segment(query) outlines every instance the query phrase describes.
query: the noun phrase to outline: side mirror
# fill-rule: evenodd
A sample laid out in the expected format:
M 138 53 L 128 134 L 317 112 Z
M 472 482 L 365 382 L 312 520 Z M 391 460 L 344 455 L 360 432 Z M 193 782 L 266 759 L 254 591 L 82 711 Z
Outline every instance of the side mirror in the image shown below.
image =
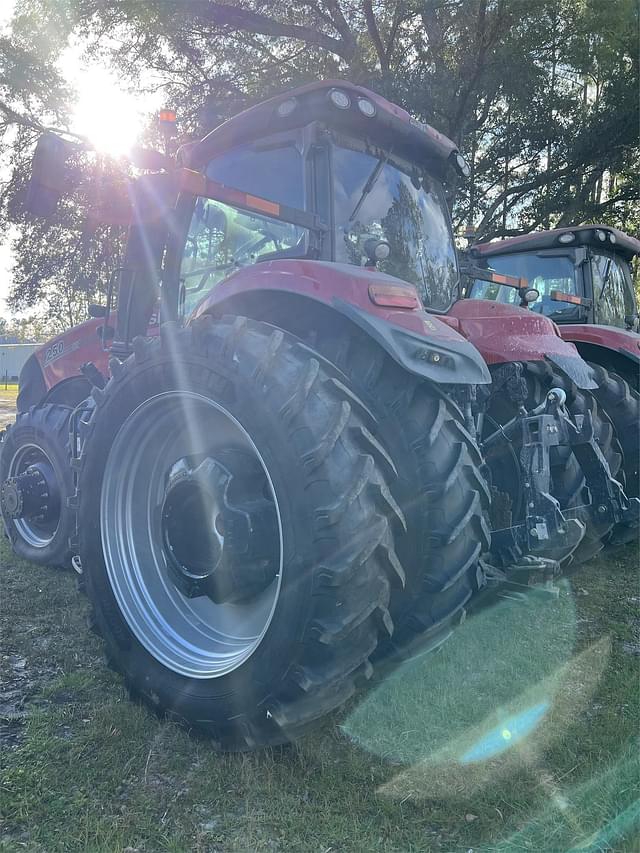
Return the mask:
M 624 316 L 625 324 L 628 330 L 635 332 L 640 332 L 640 314 L 636 313 L 635 314 Z
M 520 307 L 528 308 L 541 296 L 537 289 L 522 285 L 517 289 L 520 297 Z
M 362 249 L 368 260 L 374 265 L 380 261 L 385 260 L 390 256 L 390 244 L 385 240 L 374 237 L 369 237 L 362 242 Z
M 31 174 L 26 192 L 25 205 L 26 210 L 34 216 L 48 218 L 54 214 L 58 203 L 62 195 L 68 188 L 68 174 L 67 161 L 71 148 L 71 144 L 52 133 L 45 133 L 39 139 L 36 146 L 32 163 Z

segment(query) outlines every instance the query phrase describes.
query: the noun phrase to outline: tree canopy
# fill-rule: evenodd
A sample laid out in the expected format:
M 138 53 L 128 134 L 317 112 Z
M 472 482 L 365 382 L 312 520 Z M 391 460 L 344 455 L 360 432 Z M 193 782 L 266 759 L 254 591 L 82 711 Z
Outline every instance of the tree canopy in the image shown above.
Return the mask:
M 297 3 L 257 0 L 218 3 L 207 0 L 115 0 L 30 0 L 20 5 L 10 34 L 0 44 L 0 114 L 0 153 L 15 169 L 18 176 L 0 197 L 0 226 L 19 221 L 13 303 L 16 308 L 36 303 L 48 289 L 90 290 L 104 285 L 105 235 L 93 235 L 84 247 L 82 272 L 70 268 L 79 260 L 75 247 L 82 235 L 82 216 L 71 211 L 52 247 L 46 245 L 39 227 L 21 220 L 12 203 L 38 125 L 66 121 L 68 94 L 56 68 L 56 58 L 69 42 L 81 43 L 88 54 L 117 68 L 121 78 L 140 91 L 161 88 L 166 102 L 176 107 L 184 138 L 197 137 L 233 113 L 277 91 L 315 79 L 341 76 L 376 90 L 455 140 L 472 165 L 471 181 L 449 186 L 455 228 L 474 226 L 479 237 L 505 236 L 560 225 L 602 220 L 634 233 L 639 225 L 638 7 L 635 0 L 309 0 Z

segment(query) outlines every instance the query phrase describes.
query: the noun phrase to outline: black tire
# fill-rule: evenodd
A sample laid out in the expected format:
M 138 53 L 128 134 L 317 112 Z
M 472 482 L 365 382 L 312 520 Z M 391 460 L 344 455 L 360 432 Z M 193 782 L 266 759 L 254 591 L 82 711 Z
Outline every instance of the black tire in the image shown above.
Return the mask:
M 597 554 L 603 547 L 602 538 L 611 530 L 611 524 L 601 520 L 595 507 L 587 507 L 588 500 L 583 472 L 575 456 L 569 448 L 552 448 L 550 459 L 553 496 L 558 500 L 563 510 L 572 511 L 569 515 L 576 518 L 585 525 L 584 537 L 570 557 L 561 564 L 565 573 L 570 573 L 584 562 Z M 610 420 L 599 408 L 593 395 L 580 389 L 572 382 L 552 369 L 547 362 L 530 362 L 524 364 L 524 375 L 528 388 L 528 397 L 525 404 L 529 410 L 543 402 L 548 391 L 553 387 L 561 387 L 567 394 L 566 406 L 570 414 L 583 414 L 587 411 L 591 412 L 596 438 L 614 476 L 619 478 L 622 456 Z M 502 397 L 494 400 L 491 410 L 495 419 L 502 423 L 512 417 L 516 410 Z
M 372 670 L 369 659 L 381 639 L 391 636 L 393 626 L 388 607 L 391 585 L 402 582 L 402 570 L 395 555 L 389 517 L 397 512 L 379 464 L 387 465 L 383 451 L 361 423 L 360 404 L 342 383 L 327 375 L 312 352 L 283 331 L 238 316 L 214 322 L 205 317 L 181 332 L 164 326 L 160 340 L 136 342 L 135 354 L 122 365 L 113 365 L 113 377 L 96 397 L 97 406 L 86 427 L 86 437 L 79 464 L 79 514 L 80 552 L 96 626 L 104 637 L 109 663 L 122 673 L 129 690 L 155 711 L 210 734 L 220 749 L 239 750 L 285 742 L 301 734 L 310 724 L 342 705 Z M 279 597 L 269 626 L 250 656 L 232 671 L 212 678 L 189 678 L 164 665 L 143 646 L 124 617 L 110 582 L 103 549 L 100 506 L 105 468 L 119 429 L 130 421 L 139 404 L 162 392 L 193 391 L 222 407 L 247 429 L 265 461 L 281 508 L 284 561 Z
M 489 492 L 482 470 L 482 460 L 476 445 L 464 426 L 462 416 L 456 404 L 439 389 L 404 370 L 366 334 L 351 329 L 338 334 L 326 329 L 314 331 L 313 346 L 344 373 L 357 396 L 363 400 L 375 417 L 375 433 L 390 455 L 398 474 L 391 490 L 406 519 L 406 529 L 395 531 L 398 554 L 407 576 L 406 588 L 394 591 L 390 607 L 395 628 L 391 650 L 400 658 L 439 645 L 465 616 L 467 603 L 485 582 L 479 556 L 489 550 L 490 535 L 488 524 Z
M 3 511 L 3 519 L 7 535 L 16 554 L 25 560 L 42 565 L 60 568 L 69 568 L 71 564 L 71 554 L 69 542 L 75 523 L 74 513 L 67 507 L 67 499 L 74 494 L 73 474 L 70 465 L 69 440 L 69 420 L 72 410 L 64 406 L 46 404 L 18 414 L 15 423 L 5 431 L 0 451 L 0 484 L 16 473 L 13 469 L 17 454 L 24 454 L 27 447 L 33 447 L 38 457 L 38 450 L 49 459 L 54 475 L 59 495 L 56 505 L 55 521 L 51 521 L 41 530 L 39 524 L 29 519 L 15 520 Z
M 601 408 L 611 420 L 623 455 L 622 469 L 624 473 L 625 490 L 628 497 L 640 497 L 640 394 L 634 389 L 619 375 L 597 364 L 589 363 L 594 372 L 598 388 L 593 394 Z M 625 524 L 618 524 L 612 530 L 609 539 L 613 544 L 621 544 L 638 541 L 638 527 Z

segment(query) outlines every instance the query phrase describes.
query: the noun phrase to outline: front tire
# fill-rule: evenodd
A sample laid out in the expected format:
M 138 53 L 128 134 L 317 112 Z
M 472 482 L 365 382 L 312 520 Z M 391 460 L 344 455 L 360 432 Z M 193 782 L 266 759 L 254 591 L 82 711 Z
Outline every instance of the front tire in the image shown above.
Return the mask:
M 97 627 L 104 637 L 109 661 L 122 673 L 130 690 L 151 708 L 210 734 L 222 749 L 237 750 L 284 742 L 298 736 L 313 722 L 342 705 L 371 673 L 370 655 L 394 630 L 388 608 L 391 583 L 402 583 L 402 572 L 394 551 L 390 519 L 397 511 L 380 467 L 381 451 L 360 421 L 358 400 L 339 382 L 326 375 L 313 353 L 280 330 L 239 317 L 213 322 L 206 317 L 181 332 L 165 327 L 160 340 L 137 342 L 135 354 L 122 365 L 113 364 L 113 376 L 104 391 L 95 393 L 97 405 L 87 426 L 79 473 L 80 554 Z M 228 555 L 211 576 L 217 586 L 191 591 L 176 581 L 176 564 L 184 569 L 189 583 L 213 563 L 212 552 L 224 554 L 230 536 Z M 215 507 L 237 504 L 250 515 L 249 535 L 234 539 L 226 516 Z M 224 494 L 219 493 L 203 515 L 185 485 L 214 490 L 222 469 L 228 473 Z M 265 580 L 247 579 L 255 566 L 264 568 Z M 237 573 L 223 582 L 219 567 L 228 565 Z M 257 560 L 237 557 L 244 543 Z
M 69 568 L 71 564 L 70 538 L 73 532 L 75 520 L 72 512 L 67 505 L 68 498 L 74 494 L 74 488 L 69 449 L 69 422 L 72 409 L 61 405 L 46 404 L 18 414 L 15 423 L 5 431 L 0 450 L 0 485 L 29 471 L 41 471 L 42 494 L 47 496 L 48 503 L 44 513 L 37 509 L 17 517 L 8 511 L 5 500 L 0 501 L 5 528 L 13 549 L 17 556 L 36 564 L 60 568 Z

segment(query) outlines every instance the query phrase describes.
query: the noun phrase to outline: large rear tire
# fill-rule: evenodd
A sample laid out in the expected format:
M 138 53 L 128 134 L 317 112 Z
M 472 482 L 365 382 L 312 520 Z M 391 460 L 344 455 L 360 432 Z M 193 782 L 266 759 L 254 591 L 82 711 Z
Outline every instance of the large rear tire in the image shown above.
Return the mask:
M 640 394 L 634 389 L 620 376 L 594 363 L 589 364 L 594 371 L 598 389 L 592 392 L 600 407 L 612 421 L 616 436 L 621 448 L 623 457 L 622 468 L 624 475 L 626 493 L 628 497 L 640 497 Z M 616 544 L 623 544 L 638 541 L 638 525 L 618 524 L 612 529 L 607 541 Z
M 151 708 L 210 734 L 223 750 L 245 749 L 288 741 L 351 697 L 359 680 L 371 675 L 370 657 L 394 629 L 388 608 L 391 585 L 402 582 L 403 573 L 394 551 L 390 518 L 398 513 L 382 472 L 386 456 L 359 418 L 360 403 L 342 383 L 326 374 L 314 353 L 281 330 L 239 317 L 214 322 L 205 317 L 181 332 L 165 327 L 160 340 L 136 342 L 135 354 L 122 365 L 112 365 L 113 377 L 96 399 L 79 464 L 79 515 L 80 549 L 87 589 L 111 664 L 122 673 L 130 690 Z M 208 553 L 207 535 L 225 559 L 211 576 L 214 586 L 191 594 L 182 583 L 200 583 L 189 561 Z M 185 484 L 197 481 L 202 488 L 215 490 L 223 470 L 229 487 L 202 514 Z M 236 503 L 251 521 L 237 539 L 225 510 Z M 236 572 L 230 593 L 220 570 L 228 565 Z M 248 571 L 263 568 L 265 578 L 253 587 Z M 256 550 L 256 559 L 249 563 L 243 553 Z
M 69 449 L 69 421 L 72 410 L 65 406 L 46 404 L 18 414 L 15 423 L 6 430 L 0 449 L 0 487 L 9 480 L 24 476 L 29 471 L 34 472 L 46 509 L 37 508 L 18 517 L 8 511 L 6 496 L 0 501 L 5 528 L 13 549 L 18 556 L 28 561 L 47 566 L 69 568 L 71 564 L 69 541 L 75 525 L 74 515 L 67 505 L 68 498 L 74 494 L 74 488 Z
M 489 549 L 488 507 L 489 492 L 482 470 L 482 460 L 476 445 L 464 426 L 462 416 L 456 404 L 440 389 L 403 369 L 366 334 L 354 329 L 336 331 L 327 328 L 313 332 L 314 347 L 344 373 L 353 389 L 375 416 L 374 433 L 388 451 L 399 476 L 392 484 L 393 494 L 406 519 L 406 528 L 395 531 L 398 553 L 407 576 L 406 588 L 394 591 L 390 608 L 394 621 L 393 652 L 402 657 L 439 645 L 465 616 L 467 605 L 485 581 L 479 557 Z

